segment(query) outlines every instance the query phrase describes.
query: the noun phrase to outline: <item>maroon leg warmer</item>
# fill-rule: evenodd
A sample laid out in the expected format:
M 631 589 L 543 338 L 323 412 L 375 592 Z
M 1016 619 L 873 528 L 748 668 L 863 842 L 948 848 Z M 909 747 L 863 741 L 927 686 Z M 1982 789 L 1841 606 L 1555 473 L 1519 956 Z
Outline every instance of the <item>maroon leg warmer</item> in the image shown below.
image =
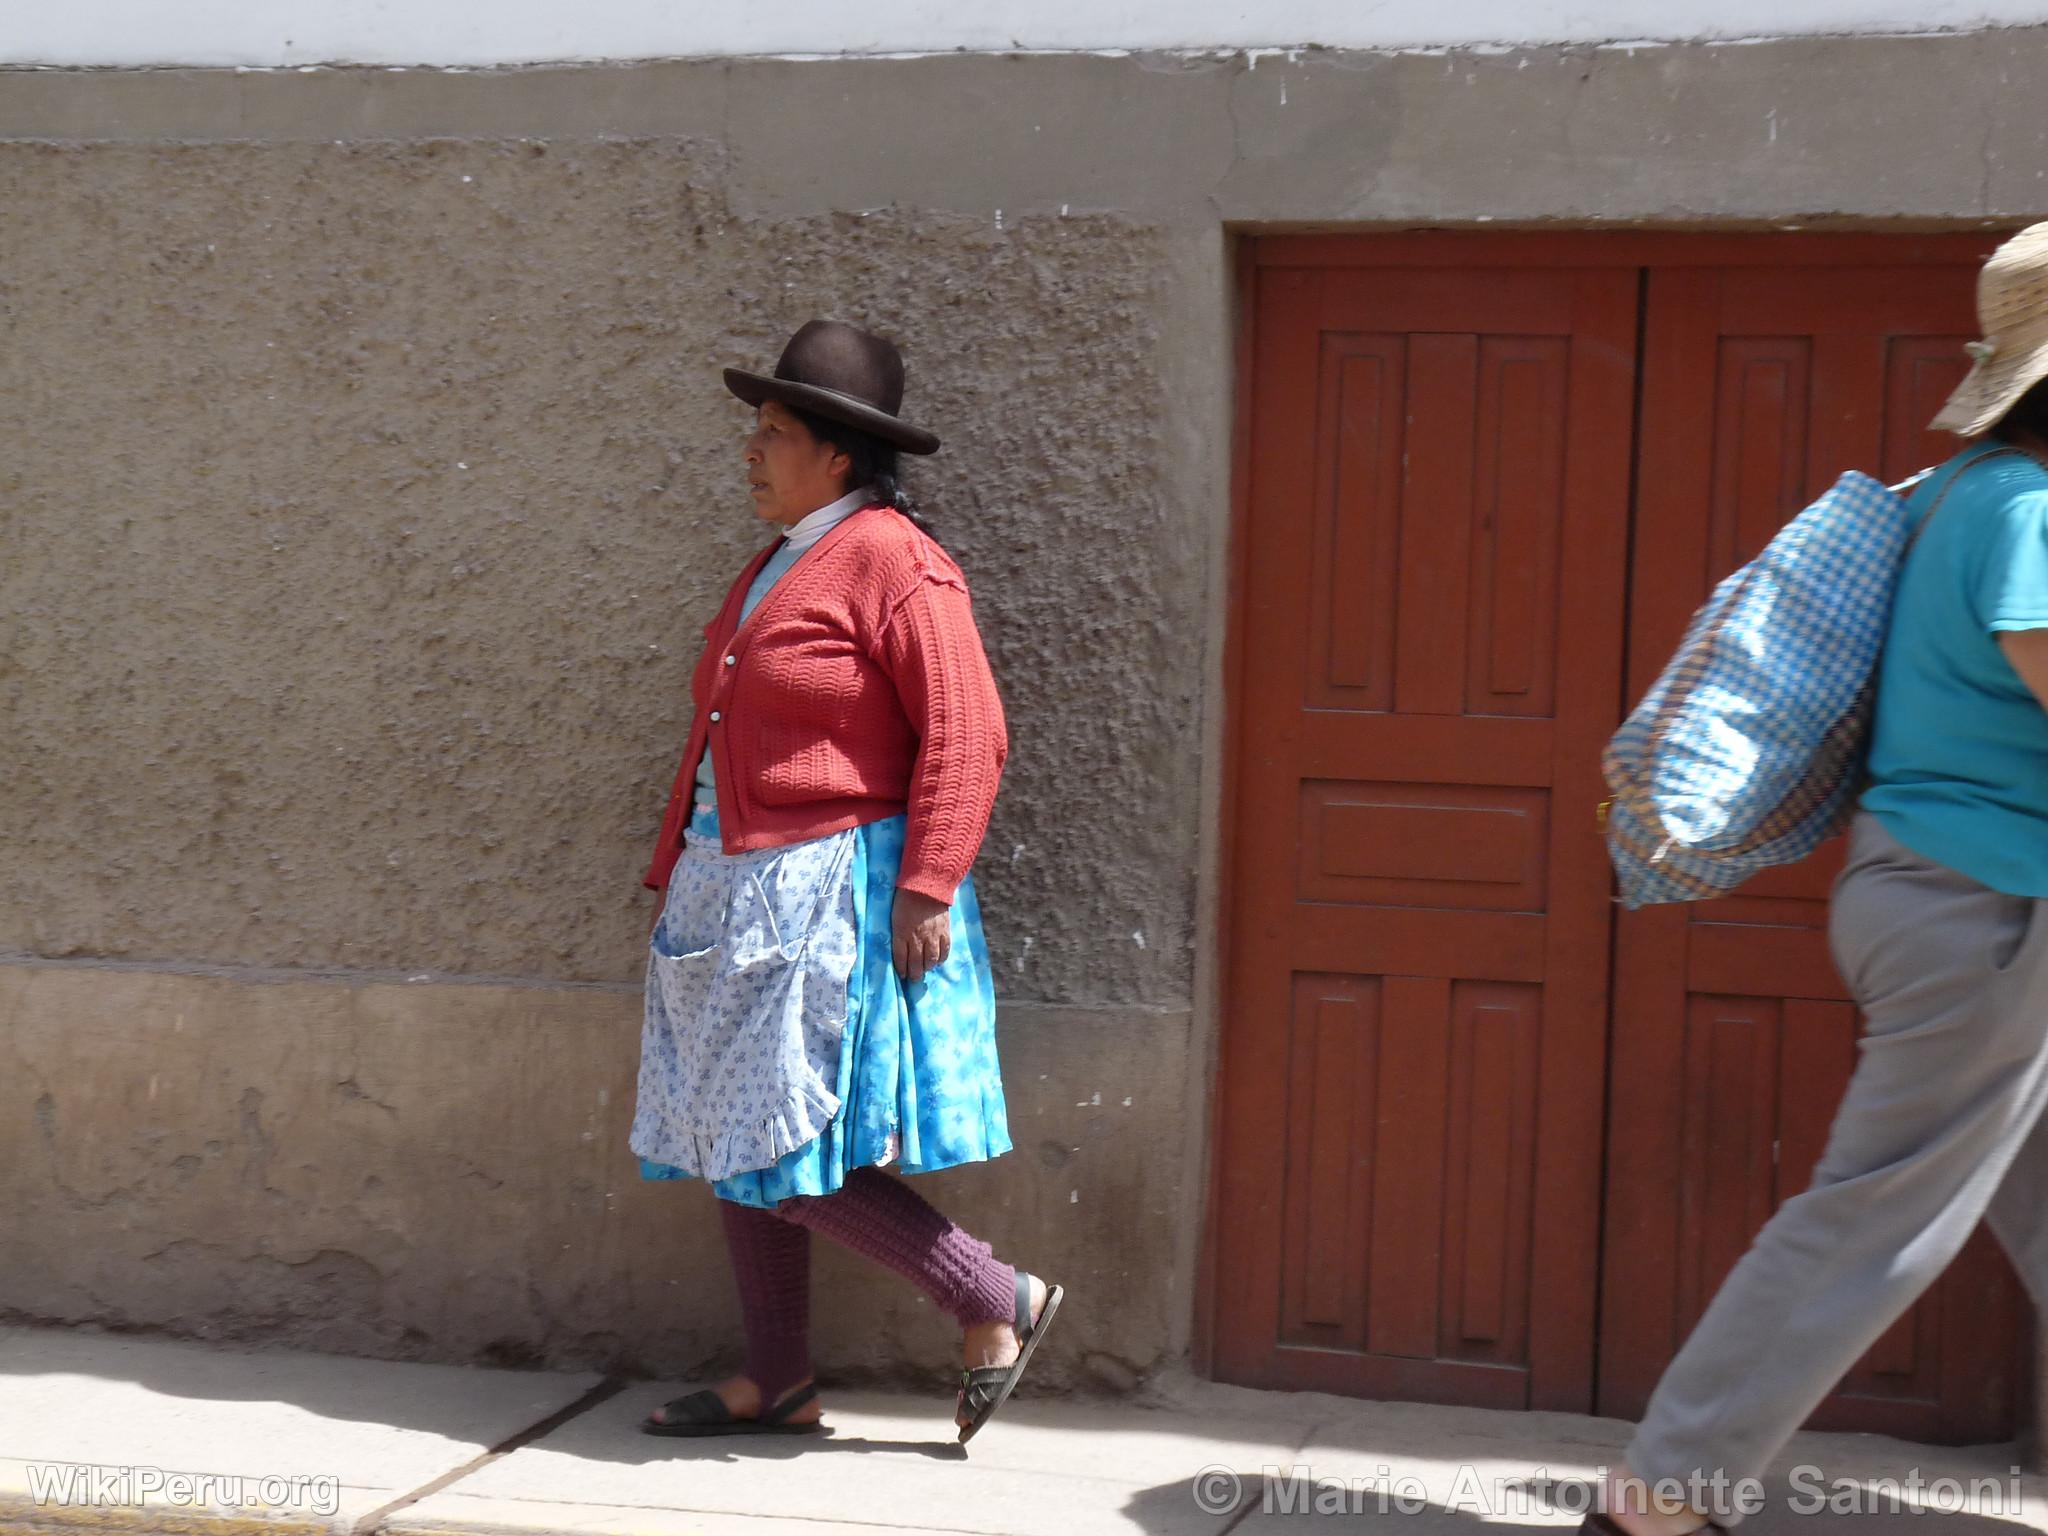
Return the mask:
M 718 1203 L 741 1303 L 748 1356 L 742 1372 L 760 1387 L 764 1412 L 791 1388 L 811 1375 L 808 1339 L 810 1232 L 783 1220 L 773 1212 L 721 1199 Z
M 825 1196 L 802 1196 L 781 1202 L 777 1214 L 787 1222 L 817 1232 L 892 1269 L 919 1287 L 930 1299 L 964 1326 L 1015 1319 L 1015 1270 L 994 1260 L 990 1246 L 970 1235 L 929 1204 L 901 1179 L 869 1165 L 850 1171 L 840 1190 Z

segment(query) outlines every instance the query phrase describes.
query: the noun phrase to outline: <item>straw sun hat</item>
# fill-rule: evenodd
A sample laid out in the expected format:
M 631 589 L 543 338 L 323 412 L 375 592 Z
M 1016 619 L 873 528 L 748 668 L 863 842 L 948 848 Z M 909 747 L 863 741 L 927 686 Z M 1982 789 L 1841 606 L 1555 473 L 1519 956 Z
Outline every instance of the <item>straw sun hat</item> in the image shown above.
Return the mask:
M 1989 429 L 2032 387 L 2048 377 L 2048 223 L 2036 223 L 2007 240 L 1992 254 L 1978 277 L 1978 314 L 1984 340 L 1967 344 L 1975 365 L 1931 424 L 1931 428 L 1973 437 Z

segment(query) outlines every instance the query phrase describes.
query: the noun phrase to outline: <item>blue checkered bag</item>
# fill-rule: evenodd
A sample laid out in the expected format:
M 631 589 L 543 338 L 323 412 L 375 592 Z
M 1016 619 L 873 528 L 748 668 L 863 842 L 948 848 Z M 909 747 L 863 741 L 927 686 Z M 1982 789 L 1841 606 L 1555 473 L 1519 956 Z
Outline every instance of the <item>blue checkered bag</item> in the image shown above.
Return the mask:
M 1605 831 L 1625 906 L 1700 899 L 1730 891 L 1764 868 L 1799 860 L 1848 824 L 1860 790 L 1879 658 L 1888 627 L 1897 577 L 1917 532 L 1902 491 L 1852 471 L 1783 528 L 1754 560 L 1721 582 L 1694 617 L 1671 663 L 1607 745 L 1602 766 L 1610 790 Z

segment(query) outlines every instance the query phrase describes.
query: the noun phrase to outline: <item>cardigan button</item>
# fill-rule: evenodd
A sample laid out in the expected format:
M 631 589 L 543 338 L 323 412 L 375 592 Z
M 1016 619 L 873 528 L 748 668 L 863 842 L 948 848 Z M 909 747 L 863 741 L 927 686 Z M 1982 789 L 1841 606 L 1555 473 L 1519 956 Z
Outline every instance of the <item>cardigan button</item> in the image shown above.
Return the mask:
M 720 712 L 713 710 L 709 717 L 711 722 L 716 723 L 720 721 L 722 717 Z
M 724 665 L 729 666 L 736 665 L 736 655 L 727 655 L 724 659 Z

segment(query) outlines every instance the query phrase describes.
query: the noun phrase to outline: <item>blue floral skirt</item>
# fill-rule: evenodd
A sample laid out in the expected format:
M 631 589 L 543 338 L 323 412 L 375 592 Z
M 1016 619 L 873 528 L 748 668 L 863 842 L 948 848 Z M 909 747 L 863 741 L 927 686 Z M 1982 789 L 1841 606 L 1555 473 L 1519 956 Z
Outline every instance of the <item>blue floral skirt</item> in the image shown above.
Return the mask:
M 994 1158 L 1011 1149 L 996 1041 L 992 974 L 971 875 L 959 886 L 950 913 L 951 948 L 946 962 L 909 985 L 894 970 L 892 912 L 908 824 L 904 815 L 860 826 L 855 842 L 854 899 L 858 939 L 838 1071 L 839 1109 L 821 1134 L 762 1169 L 738 1173 L 710 1184 L 715 1196 L 766 1209 L 791 1196 L 833 1193 L 856 1166 L 888 1166 L 908 1175 Z M 686 833 L 692 840 L 718 838 L 716 811 L 697 811 Z M 682 1169 L 641 1158 L 640 1175 L 649 1180 L 694 1179 Z

